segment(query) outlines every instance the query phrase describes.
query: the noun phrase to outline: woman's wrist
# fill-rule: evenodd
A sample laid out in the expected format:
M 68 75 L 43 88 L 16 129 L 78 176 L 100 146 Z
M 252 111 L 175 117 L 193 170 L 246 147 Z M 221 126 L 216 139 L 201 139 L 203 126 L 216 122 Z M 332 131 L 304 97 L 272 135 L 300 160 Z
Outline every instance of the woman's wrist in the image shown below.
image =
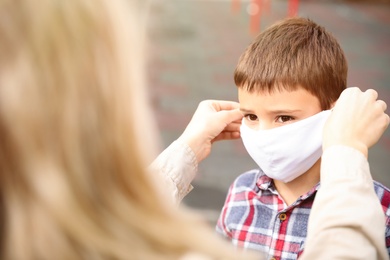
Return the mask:
M 207 152 L 208 148 L 207 141 L 202 139 L 198 137 L 192 137 L 184 135 L 183 135 L 178 138 L 178 141 L 182 142 L 188 145 L 189 147 L 193 152 L 195 156 L 198 163 L 200 163 L 206 156 L 207 158 Z

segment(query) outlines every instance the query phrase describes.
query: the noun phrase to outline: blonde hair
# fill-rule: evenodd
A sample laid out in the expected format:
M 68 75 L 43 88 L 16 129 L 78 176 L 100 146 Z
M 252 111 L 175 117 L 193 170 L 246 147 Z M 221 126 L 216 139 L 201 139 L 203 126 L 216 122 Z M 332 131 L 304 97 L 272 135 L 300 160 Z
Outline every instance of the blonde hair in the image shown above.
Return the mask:
M 237 259 L 237 253 L 217 238 L 205 223 L 196 216 L 168 205 L 156 194 L 155 189 L 145 173 L 146 150 L 140 150 L 153 135 L 153 125 L 148 122 L 150 113 L 144 89 L 143 44 L 136 11 L 121 0 L 1 0 L 0 6 L 0 161 L 1 259 L 178 259 L 190 251 L 218 259 Z

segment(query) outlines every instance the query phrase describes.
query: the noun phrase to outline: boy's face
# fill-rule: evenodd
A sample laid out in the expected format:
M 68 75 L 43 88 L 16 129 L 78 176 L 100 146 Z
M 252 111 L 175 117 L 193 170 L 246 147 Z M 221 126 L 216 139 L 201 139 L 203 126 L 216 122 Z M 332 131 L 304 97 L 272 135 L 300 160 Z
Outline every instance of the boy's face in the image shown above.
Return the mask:
M 271 93 L 267 92 L 255 92 L 251 93 L 239 87 L 238 93 L 240 108 L 244 116 L 244 120 L 247 126 L 255 130 L 263 130 L 275 128 L 301 120 L 316 114 L 322 111 L 318 98 L 313 95 L 301 87 L 294 91 L 280 90 L 282 91 L 277 90 Z

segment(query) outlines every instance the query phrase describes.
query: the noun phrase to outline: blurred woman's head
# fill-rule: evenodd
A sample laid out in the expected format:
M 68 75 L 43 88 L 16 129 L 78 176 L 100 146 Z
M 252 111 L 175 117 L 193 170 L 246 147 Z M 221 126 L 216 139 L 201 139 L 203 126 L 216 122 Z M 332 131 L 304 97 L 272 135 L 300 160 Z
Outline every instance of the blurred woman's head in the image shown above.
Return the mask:
M 212 246 L 204 236 L 212 235 L 202 222 L 167 205 L 156 195 L 155 188 L 146 177 L 144 169 L 147 153 L 155 154 L 149 142 L 156 142 L 145 92 L 144 83 L 143 32 L 137 10 L 127 2 L 116 0 L 105 1 L 101 0 L 3 0 L 0 5 L 0 168 L 1 242 L 0 255 L 2 259 L 75 259 L 79 258 L 98 259 L 174 259 L 189 251 L 222 256 L 229 253 L 223 250 L 214 254 L 218 242 Z

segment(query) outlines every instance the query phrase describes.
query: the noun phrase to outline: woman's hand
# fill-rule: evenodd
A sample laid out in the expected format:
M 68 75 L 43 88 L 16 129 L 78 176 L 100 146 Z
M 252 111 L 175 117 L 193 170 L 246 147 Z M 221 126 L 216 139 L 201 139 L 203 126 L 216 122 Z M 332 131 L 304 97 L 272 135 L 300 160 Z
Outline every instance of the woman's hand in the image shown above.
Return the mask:
M 197 158 L 198 162 L 200 162 L 210 154 L 212 143 L 216 141 L 236 139 L 240 138 L 240 130 L 241 120 L 243 116 L 239 109 L 239 103 L 231 101 L 207 100 L 200 103 L 190 122 L 183 133 L 179 138 L 179 140 L 188 144 L 194 152 Z

